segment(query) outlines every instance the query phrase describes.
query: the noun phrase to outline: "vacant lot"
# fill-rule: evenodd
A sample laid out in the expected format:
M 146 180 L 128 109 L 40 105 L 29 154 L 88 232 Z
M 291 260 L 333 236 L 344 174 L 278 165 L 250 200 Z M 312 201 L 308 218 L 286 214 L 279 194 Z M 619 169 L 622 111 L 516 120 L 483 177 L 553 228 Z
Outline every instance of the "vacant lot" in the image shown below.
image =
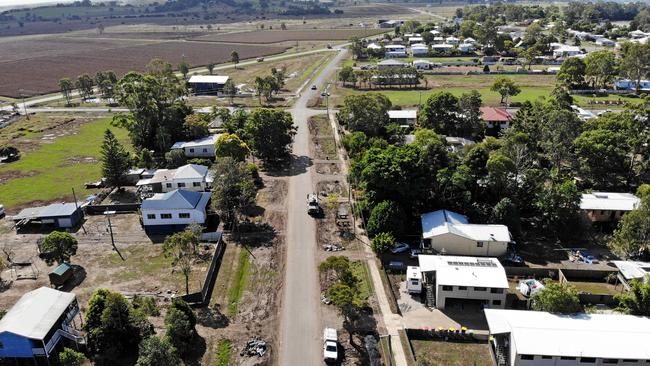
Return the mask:
M 471 343 L 462 343 L 435 341 L 411 340 L 411 344 L 417 361 L 425 360 L 432 365 L 459 366 L 465 366 L 469 365 L 478 366 L 487 366 L 492 365 L 489 349 L 487 344 Z
M 277 30 L 244 32 L 221 34 L 213 34 L 200 37 L 193 39 L 196 40 L 214 42 L 243 43 L 265 44 L 289 41 L 324 40 L 347 40 L 353 37 L 366 37 L 371 36 L 385 32 L 385 30 L 377 29 L 307 29 L 303 30 Z
M 153 58 L 161 58 L 176 66 L 184 57 L 191 66 L 200 66 L 211 62 L 218 63 L 229 61 L 231 52 L 238 51 L 240 60 L 284 52 L 286 46 L 236 45 L 213 43 L 170 41 L 141 44 L 142 41 L 106 40 L 90 40 L 69 38 L 62 43 L 58 40 L 53 44 L 43 41 L 26 47 L 26 54 L 21 54 L 19 45 L 11 47 L 15 49 L 12 56 L 4 56 L 0 61 L 0 95 L 15 97 L 19 97 L 22 89 L 28 95 L 58 91 L 58 80 L 67 77 L 74 78 L 84 73 L 94 74 L 102 70 L 114 70 L 119 76 L 131 71 L 142 71 Z M 42 54 L 38 49 L 58 49 L 63 47 L 66 51 L 57 51 L 54 56 Z

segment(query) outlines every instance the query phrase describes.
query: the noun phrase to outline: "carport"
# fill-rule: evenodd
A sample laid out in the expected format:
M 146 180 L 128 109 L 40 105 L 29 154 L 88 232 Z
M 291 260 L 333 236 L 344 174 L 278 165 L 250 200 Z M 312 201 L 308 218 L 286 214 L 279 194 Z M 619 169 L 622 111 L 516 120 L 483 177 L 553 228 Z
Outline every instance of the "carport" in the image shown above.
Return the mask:
M 83 218 L 83 213 L 80 207 L 74 203 L 57 203 L 46 206 L 42 206 L 23 209 L 20 213 L 12 217 L 17 228 L 30 224 L 37 224 L 45 226 L 50 226 L 56 229 L 62 228 L 66 229 L 75 227 Z

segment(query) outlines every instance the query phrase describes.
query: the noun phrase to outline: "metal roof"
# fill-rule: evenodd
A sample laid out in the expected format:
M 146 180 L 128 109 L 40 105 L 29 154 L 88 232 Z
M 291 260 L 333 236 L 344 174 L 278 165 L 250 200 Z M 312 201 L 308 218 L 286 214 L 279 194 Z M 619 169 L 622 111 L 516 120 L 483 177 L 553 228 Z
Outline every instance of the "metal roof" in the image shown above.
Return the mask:
M 178 189 L 165 193 L 159 193 L 150 198 L 146 199 L 142 202 L 141 209 L 148 209 L 161 210 L 170 209 L 192 209 L 196 208 L 200 209 L 204 209 L 211 195 L 211 192 L 197 192 L 180 189 Z
M 50 272 L 57 275 L 62 275 L 66 272 L 72 268 L 70 264 L 66 263 L 62 263 L 53 270 Z
M 186 141 L 188 142 L 183 141 L 174 143 L 171 149 L 177 149 L 193 147 L 210 146 L 215 144 L 220 134 L 215 134 L 191 141 Z
M 417 118 L 417 110 L 389 110 L 388 113 L 389 119 L 413 119 Z
M 630 211 L 638 207 L 641 201 L 640 198 L 630 193 L 598 192 L 582 194 L 580 206 L 581 210 L 607 210 Z
M 420 270 L 424 272 L 436 271 L 436 282 L 438 285 L 459 286 L 483 287 L 494 288 L 508 288 L 509 286 L 504 268 L 496 258 L 482 258 L 459 256 L 419 255 L 418 258 Z
M 545 355 L 564 357 L 581 357 L 636 360 L 650 360 L 650 349 L 647 344 L 650 337 L 650 318 L 638 316 L 614 314 L 580 314 L 564 315 L 545 312 L 513 310 L 485 309 L 484 311 L 491 334 L 499 334 L 510 333 L 512 338 L 511 347 L 516 347 L 516 354 Z
M 430 238 L 450 233 L 459 236 L 478 241 L 490 241 L 509 242 L 511 238 L 508 228 L 504 225 L 484 224 L 469 224 L 466 216 L 447 210 L 439 210 L 421 215 L 422 238 Z
M 225 84 L 226 82 L 229 78 L 229 76 L 213 75 L 192 75 L 188 81 L 188 83 L 208 83 L 221 84 Z
M 23 295 L 19 301 L 7 312 L 0 322 L 0 333 L 7 332 L 22 336 L 31 339 L 42 340 L 52 328 L 61 316 L 75 299 L 75 294 L 63 292 L 46 287 L 42 287 Z
M 630 261 L 613 261 L 613 262 L 619 270 L 622 275 L 626 280 L 635 279 L 641 279 L 646 277 L 650 271 L 650 262 Z
M 32 219 L 40 218 L 57 217 L 62 217 L 69 216 L 75 213 L 78 209 L 77 204 L 73 203 L 56 203 L 46 206 L 40 206 L 36 207 L 26 208 L 22 210 L 16 215 L 12 217 L 13 220 Z

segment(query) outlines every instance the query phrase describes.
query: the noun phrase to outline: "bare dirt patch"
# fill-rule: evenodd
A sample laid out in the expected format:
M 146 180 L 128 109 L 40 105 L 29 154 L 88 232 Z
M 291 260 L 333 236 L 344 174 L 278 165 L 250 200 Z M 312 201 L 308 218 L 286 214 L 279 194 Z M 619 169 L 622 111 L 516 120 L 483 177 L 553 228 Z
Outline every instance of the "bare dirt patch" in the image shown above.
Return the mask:
M 329 163 L 316 163 L 315 165 L 315 169 L 317 173 L 325 175 L 335 175 L 340 173 L 340 164 L 338 163 L 331 163 L 327 162 Z
M 289 41 L 318 40 L 347 40 L 353 37 L 357 37 L 361 38 L 375 35 L 384 32 L 384 30 L 372 29 L 308 29 L 304 30 L 257 31 L 219 34 L 213 34 L 195 38 L 195 40 L 214 42 L 249 43 L 258 44 L 265 44 Z

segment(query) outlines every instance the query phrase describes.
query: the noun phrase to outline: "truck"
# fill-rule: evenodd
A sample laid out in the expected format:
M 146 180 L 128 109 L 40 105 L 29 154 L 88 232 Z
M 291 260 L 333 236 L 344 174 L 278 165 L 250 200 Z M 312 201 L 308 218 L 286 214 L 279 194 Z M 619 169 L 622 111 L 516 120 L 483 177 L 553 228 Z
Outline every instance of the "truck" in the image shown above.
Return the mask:
M 337 330 L 333 328 L 325 328 L 323 337 L 324 339 L 323 351 L 324 353 L 324 361 L 328 364 L 337 362 L 338 358 L 338 345 Z
M 311 215 L 318 215 L 320 214 L 322 210 L 319 204 L 319 202 L 318 197 L 316 193 L 311 193 L 307 195 L 308 214 Z

